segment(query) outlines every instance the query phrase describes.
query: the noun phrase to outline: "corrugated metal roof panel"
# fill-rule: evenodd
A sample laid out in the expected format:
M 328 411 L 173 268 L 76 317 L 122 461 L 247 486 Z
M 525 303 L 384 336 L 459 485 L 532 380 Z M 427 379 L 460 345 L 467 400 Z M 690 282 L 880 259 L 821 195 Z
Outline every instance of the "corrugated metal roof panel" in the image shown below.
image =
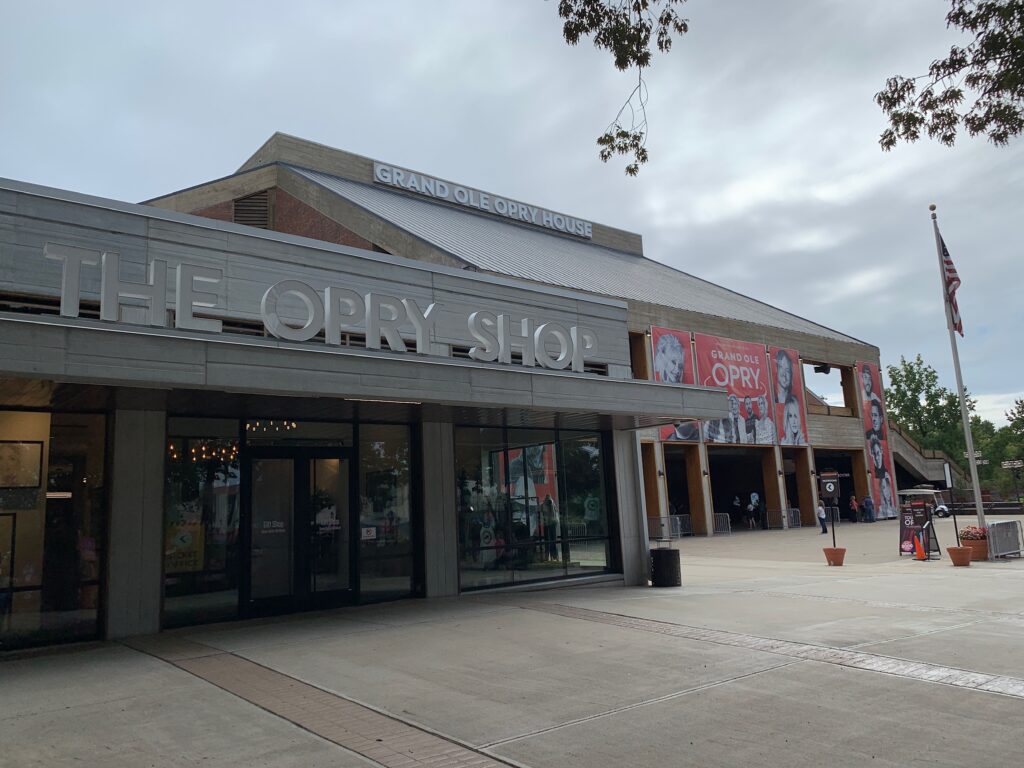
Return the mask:
M 294 171 L 457 258 L 486 271 L 627 300 L 640 301 L 849 342 L 863 343 L 856 339 L 644 257 L 632 255 L 573 238 L 556 235 L 396 192 L 306 169 L 288 166 Z

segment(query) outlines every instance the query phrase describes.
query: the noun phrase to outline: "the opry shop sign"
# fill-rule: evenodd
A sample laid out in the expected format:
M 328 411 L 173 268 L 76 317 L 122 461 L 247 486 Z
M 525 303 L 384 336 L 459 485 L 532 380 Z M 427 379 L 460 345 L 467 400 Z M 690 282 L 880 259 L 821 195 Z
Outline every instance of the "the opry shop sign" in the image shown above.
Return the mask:
M 262 296 L 260 312 L 266 331 L 277 338 L 299 342 L 311 340 L 323 330 L 327 346 L 340 346 L 343 332 L 359 331 L 366 335 L 366 348 L 380 350 L 382 337 L 390 350 L 404 353 L 409 349 L 398 328 L 409 322 L 415 331 L 415 352 L 430 355 L 430 340 L 440 306 L 434 302 L 423 308 L 414 300 L 370 292 L 362 293 L 334 283 L 315 287 L 297 279 L 284 279 L 269 287 Z M 146 326 L 165 327 L 167 323 L 168 278 L 171 271 L 175 283 L 175 325 L 177 329 L 221 333 L 222 321 L 196 315 L 197 310 L 207 313 L 217 307 L 216 287 L 224 281 L 223 269 L 181 262 L 172 271 L 164 260 L 152 260 L 145 284 L 121 280 L 119 253 L 96 251 L 48 242 L 44 248 L 44 256 L 63 263 L 60 312 L 62 317 L 79 317 L 82 268 L 101 268 L 100 316 L 103 321 L 118 322 L 122 299 L 146 300 Z M 480 309 L 466 316 L 467 341 L 471 338 L 470 358 L 483 362 L 511 363 L 513 349 L 521 353 L 523 366 L 584 371 L 584 359 L 593 355 L 597 344 L 596 334 L 584 328 L 526 318 L 515 321 L 508 315 Z M 279 306 L 286 295 L 297 298 L 306 311 L 302 325 L 287 324 L 279 315 Z

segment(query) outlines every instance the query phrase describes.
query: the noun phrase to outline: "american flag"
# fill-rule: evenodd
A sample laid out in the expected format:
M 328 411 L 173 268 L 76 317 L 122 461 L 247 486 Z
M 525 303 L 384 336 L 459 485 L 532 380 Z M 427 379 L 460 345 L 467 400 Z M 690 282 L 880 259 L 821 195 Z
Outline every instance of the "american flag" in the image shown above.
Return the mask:
M 947 300 L 950 310 L 951 326 L 963 337 L 963 329 L 956 299 L 956 291 L 961 286 L 961 281 L 944 242 L 940 235 L 944 276 Z

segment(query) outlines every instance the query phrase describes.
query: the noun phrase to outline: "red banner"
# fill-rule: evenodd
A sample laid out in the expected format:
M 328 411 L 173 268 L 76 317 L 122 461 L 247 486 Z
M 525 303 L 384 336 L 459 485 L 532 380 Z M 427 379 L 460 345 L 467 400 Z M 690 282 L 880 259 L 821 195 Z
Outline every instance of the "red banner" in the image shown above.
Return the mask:
M 856 366 L 858 385 L 861 401 L 861 410 L 865 434 L 865 447 L 867 455 L 872 495 L 878 519 L 894 518 L 898 516 L 897 491 L 888 438 L 888 433 L 879 366 L 871 362 L 857 361 Z
M 769 358 L 773 388 L 775 417 L 778 438 L 781 445 L 804 446 L 808 444 L 804 386 L 799 356 L 796 350 L 776 347 L 769 347 Z
M 689 331 L 652 326 L 651 333 L 653 375 L 654 381 L 691 385 L 695 383 Z M 678 441 L 698 441 L 700 436 L 699 422 L 694 421 L 683 421 L 661 428 L 660 434 L 661 440 Z
M 764 345 L 701 334 L 694 334 L 696 353 L 697 381 L 701 386 L 723 387 L 728 391 L 730 415 L 724 419 L 704 422 L 704 436 L 709 443 L 773 444 L 777 438 L 773 412 L 769 407 L 771 400 L 769 368 Z

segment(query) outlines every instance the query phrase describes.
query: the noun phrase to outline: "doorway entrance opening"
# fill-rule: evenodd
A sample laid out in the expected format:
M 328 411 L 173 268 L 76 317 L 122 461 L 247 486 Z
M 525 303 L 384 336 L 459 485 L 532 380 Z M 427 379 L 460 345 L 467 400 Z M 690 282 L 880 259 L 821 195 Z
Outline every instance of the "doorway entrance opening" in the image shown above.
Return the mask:
M 704 508 L 703 486 L 699 450 L 699 444 L 665 443 L 663 447 L 667 490 L 670 514 L 688 515 L 688 533 L 695 535 L 707 535 L 707 525 Z
M 771 447 L 716 447 L 707 448 L 713 505 L 715 513 L 729 513 L 732 531 L 767 528 L 767 509 L 772 503 L 766 495 L 765 464 L 772 459 Z
M 245 481 L 250 512 L 247 593 L 243 602 L 249 614 L 267 614 L 352 603 L 356 581 L 355 520 L 350 512 L 354 507 L 352 465 L 350 452 L 338 449 L 261 448 L 252 450 L 245 465 L 247 477 Z

